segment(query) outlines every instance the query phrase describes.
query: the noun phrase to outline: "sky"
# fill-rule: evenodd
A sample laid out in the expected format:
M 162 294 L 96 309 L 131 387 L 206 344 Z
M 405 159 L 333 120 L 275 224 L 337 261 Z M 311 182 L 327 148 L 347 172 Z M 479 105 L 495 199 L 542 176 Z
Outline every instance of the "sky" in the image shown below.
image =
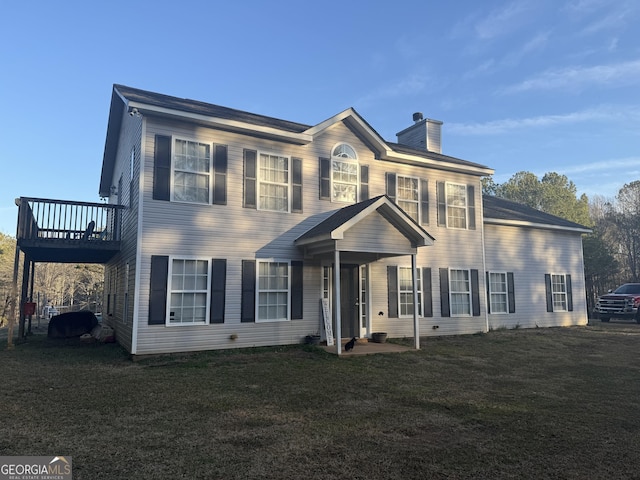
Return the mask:
M 613 199 L 624 184 L 640 179 L 640 1 L 634 0 L 415 0 L 375 1 L 327 0 L 313 3 L 296 1 L 126 0 L 95 1 L 5 0 L 0 17 L 0 233 L 16 235 L 17 196 L 99 202 L 98 190 L 112 87 L 113 83 L 219 105 L 314 126 L 351 106 L 387 141 L 397 142 L 396 133 L 411 125 L 414 111 L 442 122 L 442 153 L 495 168 L 494 182 L 503 183 L 518 171 L 563 173 L 577 186 L 577 193 Z

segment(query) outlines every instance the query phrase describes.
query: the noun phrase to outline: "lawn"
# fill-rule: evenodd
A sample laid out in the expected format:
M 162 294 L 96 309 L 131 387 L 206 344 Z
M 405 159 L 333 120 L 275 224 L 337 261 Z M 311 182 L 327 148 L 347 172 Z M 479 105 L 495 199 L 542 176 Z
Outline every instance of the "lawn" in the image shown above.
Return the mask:
M 0 455 L 71 455 L 75 479 L 506 479 L 519 478 L 590 479 L 639 478 L 640 467 L 640 325 L 613 323 L 585 327 L 498 331 L 472 336 L 424 339 L 422 351 L 340 359 L 315 347 L 299 346 L 160 356 L 134 362 L 116 345 L 83 345 L 73 341 L 52 341 L 37 335 L 10 351 L 0 346 Z

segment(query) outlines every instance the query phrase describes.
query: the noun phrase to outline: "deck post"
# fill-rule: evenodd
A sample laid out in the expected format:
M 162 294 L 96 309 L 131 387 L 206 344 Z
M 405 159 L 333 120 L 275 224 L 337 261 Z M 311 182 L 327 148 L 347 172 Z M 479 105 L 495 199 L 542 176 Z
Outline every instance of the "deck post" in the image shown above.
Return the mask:
M 17 293 L 18 275 L 20 252 L 18 245 L 16 243 L 15 251 L 13 275 L 10 303 L 10 309 L 8 322 L 8 334 L 7 345 L 8 349 L 12 349 L 14 347 L 13 338 L 14 327 L 16 316 L 16 303 Z
M 25 254 L 23 265 L 23 269 L 22 286 L 19 304 L 19 338 L 22 339 L 26 336 L 25 329 L 25 315 L 23 306 L 27 299 L 29 282 L 31 269 L 31 260 L 29 256 Z

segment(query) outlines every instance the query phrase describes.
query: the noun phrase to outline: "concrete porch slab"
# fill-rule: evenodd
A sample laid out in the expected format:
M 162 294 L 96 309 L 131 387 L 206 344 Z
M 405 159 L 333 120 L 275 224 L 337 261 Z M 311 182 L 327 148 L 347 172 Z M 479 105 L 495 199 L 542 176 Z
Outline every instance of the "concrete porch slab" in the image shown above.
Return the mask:
M 352 351 L 347 352 L 343 349 L 348 340 L 344 339 L 342 342 L 342 348 L 341 357 L 390 353 L 400 353 L 413 350 L 413 348 L 387 342 L 383 343 L 365 342 L 357 341 Z M 331 346 L 321 345 L 328 353 L 337 354 L 336 349 L 336 345 Z

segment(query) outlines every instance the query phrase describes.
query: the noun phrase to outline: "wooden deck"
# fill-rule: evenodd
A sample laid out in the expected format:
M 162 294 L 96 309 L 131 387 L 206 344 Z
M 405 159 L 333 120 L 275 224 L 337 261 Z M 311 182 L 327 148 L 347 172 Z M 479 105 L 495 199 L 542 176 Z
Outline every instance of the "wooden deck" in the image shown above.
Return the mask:
M 19 208 L 17 232 L 17 244 L 29 259 L 34 262 L 77 263 L 105 263 L 120 250 L 120 211 L 123 207 L 119 205 L 21 197 L 16 202 Z

